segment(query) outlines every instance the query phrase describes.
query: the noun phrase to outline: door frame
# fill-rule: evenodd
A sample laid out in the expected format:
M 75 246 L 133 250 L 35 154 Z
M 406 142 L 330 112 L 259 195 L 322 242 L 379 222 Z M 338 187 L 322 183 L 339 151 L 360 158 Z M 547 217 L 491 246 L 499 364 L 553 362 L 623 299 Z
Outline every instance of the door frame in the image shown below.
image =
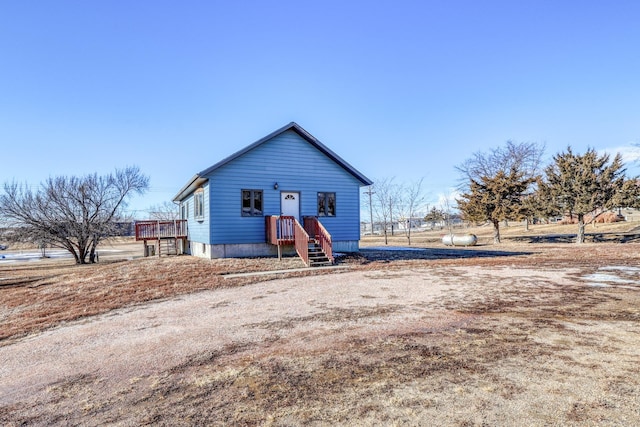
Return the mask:
M 300 201 L 301 193 L 300 191 L 284 191 L 284 190 L 280 192 L 280 211 L 281 215 L 285 215 L 283 211 L 283 204 L 284 198 L 283 198 L 285 194 L 293 194 L 297 195 L 297 215 L 293 215 L 296 219 L 296 220 L 300 221 L 300 215 L 301 205 Z

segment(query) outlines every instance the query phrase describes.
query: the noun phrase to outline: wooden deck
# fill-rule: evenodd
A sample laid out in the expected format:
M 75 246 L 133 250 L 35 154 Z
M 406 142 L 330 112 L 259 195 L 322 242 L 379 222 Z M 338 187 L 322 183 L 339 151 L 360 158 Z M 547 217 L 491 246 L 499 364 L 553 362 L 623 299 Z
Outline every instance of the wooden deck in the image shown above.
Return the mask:
M 187 238 L 187 220 L 173 220 L 167 221 L 149 220 L 147 221 L 136 221 L 135 226 L 135 237 L 137 241 L 148 240 L 157 240 L 171 238 Z
M 137 221 L 135 224 L 135 237 L 136 241 L 143 241 L 144 247 L 144 256 L 156 255 L 160 257 L 163 253 L 167 255 L 176 255 L 184 253 L 186 245 L 187 233 L 187 220 L 173 220 L 167 221 L 149 220 L 147 221 Z

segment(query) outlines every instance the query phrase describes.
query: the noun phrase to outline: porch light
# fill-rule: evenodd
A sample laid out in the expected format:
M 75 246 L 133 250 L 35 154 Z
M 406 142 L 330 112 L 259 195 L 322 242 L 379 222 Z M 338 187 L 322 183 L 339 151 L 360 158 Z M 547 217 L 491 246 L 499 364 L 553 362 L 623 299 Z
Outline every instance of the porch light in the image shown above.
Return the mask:
M 279 187 L 277 182 L 275 182 L 273 186 L 274 190 L 277 190 L 278 188 Z

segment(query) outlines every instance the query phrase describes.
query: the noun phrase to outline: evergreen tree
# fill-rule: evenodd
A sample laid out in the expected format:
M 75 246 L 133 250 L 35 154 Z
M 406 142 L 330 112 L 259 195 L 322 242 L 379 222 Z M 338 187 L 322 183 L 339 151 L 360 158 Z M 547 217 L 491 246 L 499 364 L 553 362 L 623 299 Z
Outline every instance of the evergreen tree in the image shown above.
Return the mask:
M 500 235 L 499 224 L 500 220 L 518 220 L 528 218 L 532 213 L 526 209 L 530 205 L 525 203 L 526 195 L 533 193 L 539 174 L 540 163 L 545 146 L 532 142 L 518 143 L 507 141 L 506 146 L 495 148 L 487 152 L 478 152 L 455 168 L 460 172 L 463 181 L 461 187 L 463 194 L 457 202 L 459 207 L 466 219 L 474 221 L 490 221 L 494 227 L 494 243 L 500 243 Z
M 585 235 L 585 215 L 593 213 L 592 220 L 602 213 L 609 209 L 622 206 L 632 207 L 637 206 L 640 194 L 639 187 L 636 179 L 630 180 L 625 177 L 625 170 L 620 153 L 616 155 L 611 162 L 608 154 L 599 156 L 594 149 L 589 149 L 583 155 L 575 154 L 569 146 L 566 152 L 554 155 L 554 162 L 545 169 L 546 177 L 546 182 L 541 185 L 539 190 L 542 195 L 548 209 L 555 210 L 572 217 L 576 215 L 578 222 L 578 229 L 576 243 L 583 243 Z
M 473 221 L 491 221 L 494 231 L 494 243 L 500 243 L 500 233 L 499 224 L 501 220 L 516 219 L 522 219 L 525 215 L 525 208 L 522 201 L 523 195 L 535 179 L 525 176 L 525 172 L 511 168 L 509 172 L 499 171 L 493 176 L 484 176 L 477 180 L 472 178 L 469 192 L 463 193 L 457 201 L 459 209 L 463 212 L 465 219 Z
M 443 209 L 439 209 L 435 207 L 432 207 L 430 211 L 425 215 L 424 220 L 434 222 L 441 221 L 446 219 L 446 213 Z

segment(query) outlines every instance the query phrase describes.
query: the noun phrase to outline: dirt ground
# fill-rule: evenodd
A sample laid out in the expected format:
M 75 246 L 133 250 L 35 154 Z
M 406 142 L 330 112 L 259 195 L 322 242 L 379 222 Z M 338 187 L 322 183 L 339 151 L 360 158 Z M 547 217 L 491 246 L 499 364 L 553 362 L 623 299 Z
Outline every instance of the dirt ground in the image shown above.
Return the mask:
M 528 243 L 515 239 L 502 245 L 458 249 L 422 242 L 420 250 L 378 250 L 375 242 L 364 242 L 361 254 L 339 257 L 337 269 L 226 277 L 231 273 L 302 268 L 298 259 L 201 260 L 190 257 L 139 258 L 135 252 L 116 253 L 96 266 L 76 266 L 65 260 L 0 264 L 0 424 L 5 425 L 370 425 L 640 425 L 640 245 L 630 238 L 629 243 L 590 243 L 580 246 L 564 243 Z

